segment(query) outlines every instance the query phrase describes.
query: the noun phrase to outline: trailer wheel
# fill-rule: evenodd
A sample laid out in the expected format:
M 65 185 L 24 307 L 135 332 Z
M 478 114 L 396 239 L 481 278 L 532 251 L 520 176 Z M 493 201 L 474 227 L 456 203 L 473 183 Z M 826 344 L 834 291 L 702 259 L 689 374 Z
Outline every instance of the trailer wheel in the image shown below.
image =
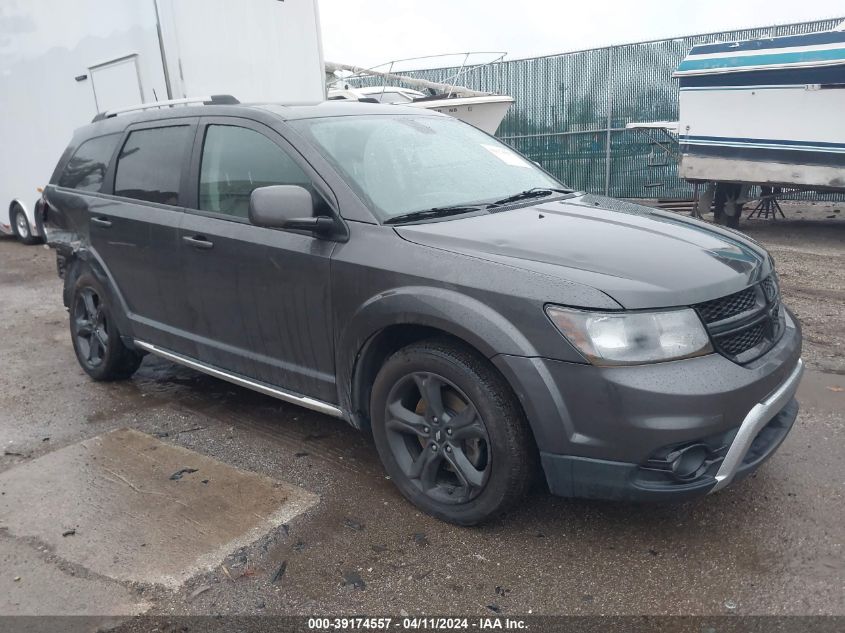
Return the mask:
M 713 208 L 714 218 L 714 222 L 718 224 L 723 224 L 724 220 L 723 220 L 726 197 L 725 185 L 717 183 L 714 198 L 714 204 Z
M 742 185 L 731 183 L 718 183 L 716 188 L 714 214 L 715 223 L 733 228 L 738 228 L 740 222 L 743 204 L 740 200 L 742 192 Z
M 743 206 L 736 203 L 728 203 L 726 207 L 724 215 L 724 225 L 730 228 L 739 229 L 742 207 Z
M 33 236 L 28 219 L 23 209 L 16 203 L 11 206 L 10 219 L 13 231 L 17 238 L 24 244 L 29 245 L 36 244 L 39 240 L 39 236 Z

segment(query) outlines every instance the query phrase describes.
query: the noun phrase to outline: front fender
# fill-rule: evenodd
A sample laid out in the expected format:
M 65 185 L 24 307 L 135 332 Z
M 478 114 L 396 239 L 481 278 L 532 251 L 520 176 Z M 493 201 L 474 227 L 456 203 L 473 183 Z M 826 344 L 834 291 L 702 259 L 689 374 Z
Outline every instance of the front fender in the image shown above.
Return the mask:
M 355 341 L 361 331 L 366 332 L 366 338 L 387 326 L 398 324 L 413 324 L 437 328 L 464 340 L 489 358 L 497 354 L 505 353 L 526 356 L 537 356 L 536 350 L 519 328 L 491 307 L 479 300 L 449 289 L 425 286 L 408 286 L 380 293 L 363 304 L 353 316 L 343 334 L 343 343 Z
M 337 348 L 338 386 L 340 402 L 345 410 L 354 412 L 352 386 L 357 364 L 368 342 L 386 328 L 396 325 L 412 325 L 434 328 L 461 339 L 488 358 L 501 354 L 511 354 L 517 356 L 538 356 L 537 350 L 516 325 L 485 303 L 449 289 L 424 286 L 410 286 L 381 292 L 362 304 L 349 320 L 339 337 Z

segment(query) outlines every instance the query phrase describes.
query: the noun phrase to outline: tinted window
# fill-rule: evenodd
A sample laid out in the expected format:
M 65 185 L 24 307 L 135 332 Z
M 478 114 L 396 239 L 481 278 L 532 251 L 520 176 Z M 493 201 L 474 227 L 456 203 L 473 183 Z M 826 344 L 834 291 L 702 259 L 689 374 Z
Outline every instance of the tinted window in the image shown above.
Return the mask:
M 120 137 L 118 133 L 88 140 L 80 145 L 65 167 L 58 182 L 59 186 L 82 190 L 99 192 L 101 188 L 110 161 Z
M 170 205 L 179 205 L 180 178 L 191 129 L 188 125 L 139 130 L 131 133 L 118 157 L 114 195 Z
M 250 129 L 232 126 L 212 125 L 207 128 L 203 150 L 199 187 L 199 209 L 217 212 L 244 218 L 248 217 L 249 198 L 253 190 L 260 187 L 274 185 L 301 185 L 310 189 L 310 180 L 301 168 L 277 145 L 263 135 Z

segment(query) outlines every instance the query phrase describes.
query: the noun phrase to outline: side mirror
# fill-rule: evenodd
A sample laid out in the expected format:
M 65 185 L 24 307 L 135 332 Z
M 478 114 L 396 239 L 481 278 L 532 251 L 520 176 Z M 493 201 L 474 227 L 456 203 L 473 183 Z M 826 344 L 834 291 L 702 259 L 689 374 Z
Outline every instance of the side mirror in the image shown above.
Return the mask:
M 271 228 L 279 228 L 308 231 L 319 235 L 330 234 L 334 227 L 334 221 L 329 217 L 314 216 L 314 203 L 310 192 L 301 186 L 291 185 L 277 185 L 258 188 L 252 191 L 249 204 L 249 220 L 253 225 Z

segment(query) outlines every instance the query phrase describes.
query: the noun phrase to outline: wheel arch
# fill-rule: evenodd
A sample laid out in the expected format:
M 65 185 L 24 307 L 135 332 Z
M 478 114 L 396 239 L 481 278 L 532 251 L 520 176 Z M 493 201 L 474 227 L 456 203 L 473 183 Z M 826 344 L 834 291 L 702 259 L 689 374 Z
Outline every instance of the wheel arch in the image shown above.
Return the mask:
M 122 296 L 113 283 L 111 278 L 102 262 L 87 248 L 61 254 L 63 261 L 63 302 L 66 308 L 70 309 L 72 303 L 74 287 L 80 275 L 88 270 L 107 291 L 112 304 L 115 308 L 113 318 L 117 321 L 117 325 L 125 343 L 134 348 L 134 344 L 131 338 L 131 324 L 127 315 L 127 308 Z
M 14 221 L 13 214 L 15 211 L 16 207 L 20 207 L 27 219 L 30 225 L 30 231 L 33 231 L 33 219 L 26 204 L 18 198 L 13 198 L 9 203 L 7 210 L 8 220 L 10 229 L 13 235 L 17 236 L 17 232 Z
M 369 398 L 374 378 L 386 359 L 401 348 L 420 340 L 435 337 L 447 337 L 469 348 L 488 360 L 500 353 L 508 353 L 532 356 L 537 354 L 532 345 L 516 327 L 501 315 L 485 304 L 453 291 L 436 288 L 409 288 L 380 294 L 365 304 L 353 317 L 341 336 L 339 344 L 338 373 L 339 400 L 342 408 L 349 413 L 349 421 L 355 428 L 369 430 Z M 514 387 L 492 362 L 491 365 L 513 392 Z
M 30 215 L 29 210 L 27 206 L 23 201 L 18 198 L 13 198 L 9 203 L 8 207 L 8 211 L 11 221 L 11 214 L 14 208 L 18 206 L 22 209 L 29 219 Z
M 370 433 L 370 418 L 369 405 L 373 382 L 379 370 L 390 356 L 404 347 L 419 341 L 440 336 L 451 336 L 445 330 L 423 325 L 407 323 L 389 325 L 375 333 L 364 343 L 356 358 L 351 374 L 349 401 L 350 405 L 348 409 L 351 413 L 351 422 L 354 427 Z
M 12 227 L 12 213 L 16 206 L 21 208 L 30 226 L 30 231 L 33 236 L 43 238 L 44 232 L 40 222 L 38 220 L 38 203 L 31 205 L 27 205 L 24 201 L 19 198 L 13 198 L 8 205 L 8 212 L 10 227 Z

